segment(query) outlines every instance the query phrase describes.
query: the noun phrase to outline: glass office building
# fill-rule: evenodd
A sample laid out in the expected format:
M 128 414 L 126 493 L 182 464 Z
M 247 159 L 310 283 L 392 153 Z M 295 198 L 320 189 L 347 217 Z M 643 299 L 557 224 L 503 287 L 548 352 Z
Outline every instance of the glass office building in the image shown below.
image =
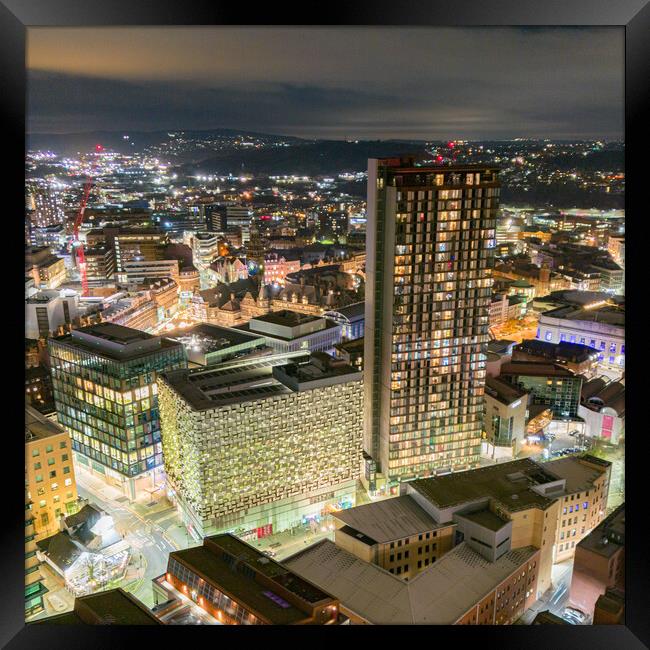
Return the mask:
M 157 386 L 157 373 L 164 370 L 182 369 L 187 366 L 184 348 L 180 343 L 110 323 L 103 323 L 75 330 L 67 335 L 49 340 L 52 380 L 58 420 L 71 434 L 75 460 L 88 469 L 103 476 L 107 481 L 121 487 L 129 498 L 133 499 L 140 488 L 139 480 L 148 477 L 147 488 L 155 485 L 155 469 L 163 465 Z
M 412 157 L 369 160 L 365 324 L 365 450 L 376 463 L 377 477 L 395 488 L 399 481 L 477 466 L 480 453 L 488 323 L 499 187 L 497 168 L 482 166 L 417 166 Z M 367 477 L 370 489 L 380 489 L 374 477 Z

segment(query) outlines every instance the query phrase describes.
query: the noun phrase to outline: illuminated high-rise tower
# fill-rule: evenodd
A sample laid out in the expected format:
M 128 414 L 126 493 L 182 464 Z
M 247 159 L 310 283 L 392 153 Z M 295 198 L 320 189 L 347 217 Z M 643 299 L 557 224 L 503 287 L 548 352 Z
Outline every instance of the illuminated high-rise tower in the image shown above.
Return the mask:
M 499 191 L 498 168 L 482 166 L 417 166 L 413 157 L 369 160 L 364 368 L 365 410 L 364 449 L 371 458 L 366 465 L 366 475 L 372 489 L 376 489 L 377 474 L 393 485 L 404 480 L 478 466 L 480 450 L 489 304 L 492 284 L 491 272 Z

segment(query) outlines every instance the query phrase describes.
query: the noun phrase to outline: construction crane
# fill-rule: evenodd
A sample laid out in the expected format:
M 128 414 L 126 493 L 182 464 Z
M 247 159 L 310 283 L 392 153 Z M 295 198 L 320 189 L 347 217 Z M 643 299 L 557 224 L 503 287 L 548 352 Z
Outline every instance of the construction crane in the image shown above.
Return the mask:
M 95 173 L 97 163 L 97 159 L 95 158 L 83 189 L 82 199 L 80 205 L 79 211 L 75 220 L 73 233 L 74 241 L 75 260 L 80 273 L 82 288 L 82 296 L 87 296 L 88 292 L 88 285 L 86 264 L 83 244 L 79 239 L 79 229 L 82 223 L 85 210 L 87 204 Z M 102 145 L 97 144 L 94 152 L 99 153 L 103 151 Z

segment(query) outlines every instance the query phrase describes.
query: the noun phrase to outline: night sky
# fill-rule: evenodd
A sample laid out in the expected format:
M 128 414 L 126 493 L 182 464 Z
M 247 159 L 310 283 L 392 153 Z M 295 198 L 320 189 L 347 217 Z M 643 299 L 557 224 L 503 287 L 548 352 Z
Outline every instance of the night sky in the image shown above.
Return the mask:
M 352 139 L 501 139 L 525 137 L 623 139 L 624 33 L 622 28 L 536 29 L 484 28 L 157 28 L 28 28 L 29 131 L 35 133 L 83 132 L 97 130 L 140 130 L 229 128 L 312 138 Z

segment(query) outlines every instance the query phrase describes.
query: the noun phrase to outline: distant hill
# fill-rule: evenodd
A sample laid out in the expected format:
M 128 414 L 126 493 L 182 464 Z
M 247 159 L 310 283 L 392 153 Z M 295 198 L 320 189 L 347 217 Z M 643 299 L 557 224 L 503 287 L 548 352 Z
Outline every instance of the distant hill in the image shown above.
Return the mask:
M 27 145 L 29 150 L 50 150 L 61 155 L 72 155 L 78 152 L 85 152 L 92 151 L 97 143 L 105 147 L 122 153 L 141 152 L 146 148 L 170 141 L 169 133 L 183 133 L 184 137 L 189 138 L 206 139 L 232 137 L 241 135 L 259 138 L 268 141 L 282 141 L 294 144 L 308 141 L 290 136 L 267 134 L 244 130 L 224 129 L 196 130 L 178 130 L 171 129 L 152 131 L 100 131 L 58 134 L 46 133 L 27 133 Z M 205 157 L 205 148 L 200 152 L 201 157 Z M 124 138 L 125 134 L 129 136 L 128 140 Z
M 355 172 L 366 171 L 368 158 L 393 156 L 407 153 L 425 154 L 424 143 L 411 141 L 360 141 L 356 142 L 338 141 L 319 141 L 290 147 L 277 147 L 246 151 L 224 151 L 197 163 L 188 164 L 183 166 L 185 172 L 223 173 L 243 173 L 290 174 L 316 176 L 321 175 L 334 175 L 345 172 Z

